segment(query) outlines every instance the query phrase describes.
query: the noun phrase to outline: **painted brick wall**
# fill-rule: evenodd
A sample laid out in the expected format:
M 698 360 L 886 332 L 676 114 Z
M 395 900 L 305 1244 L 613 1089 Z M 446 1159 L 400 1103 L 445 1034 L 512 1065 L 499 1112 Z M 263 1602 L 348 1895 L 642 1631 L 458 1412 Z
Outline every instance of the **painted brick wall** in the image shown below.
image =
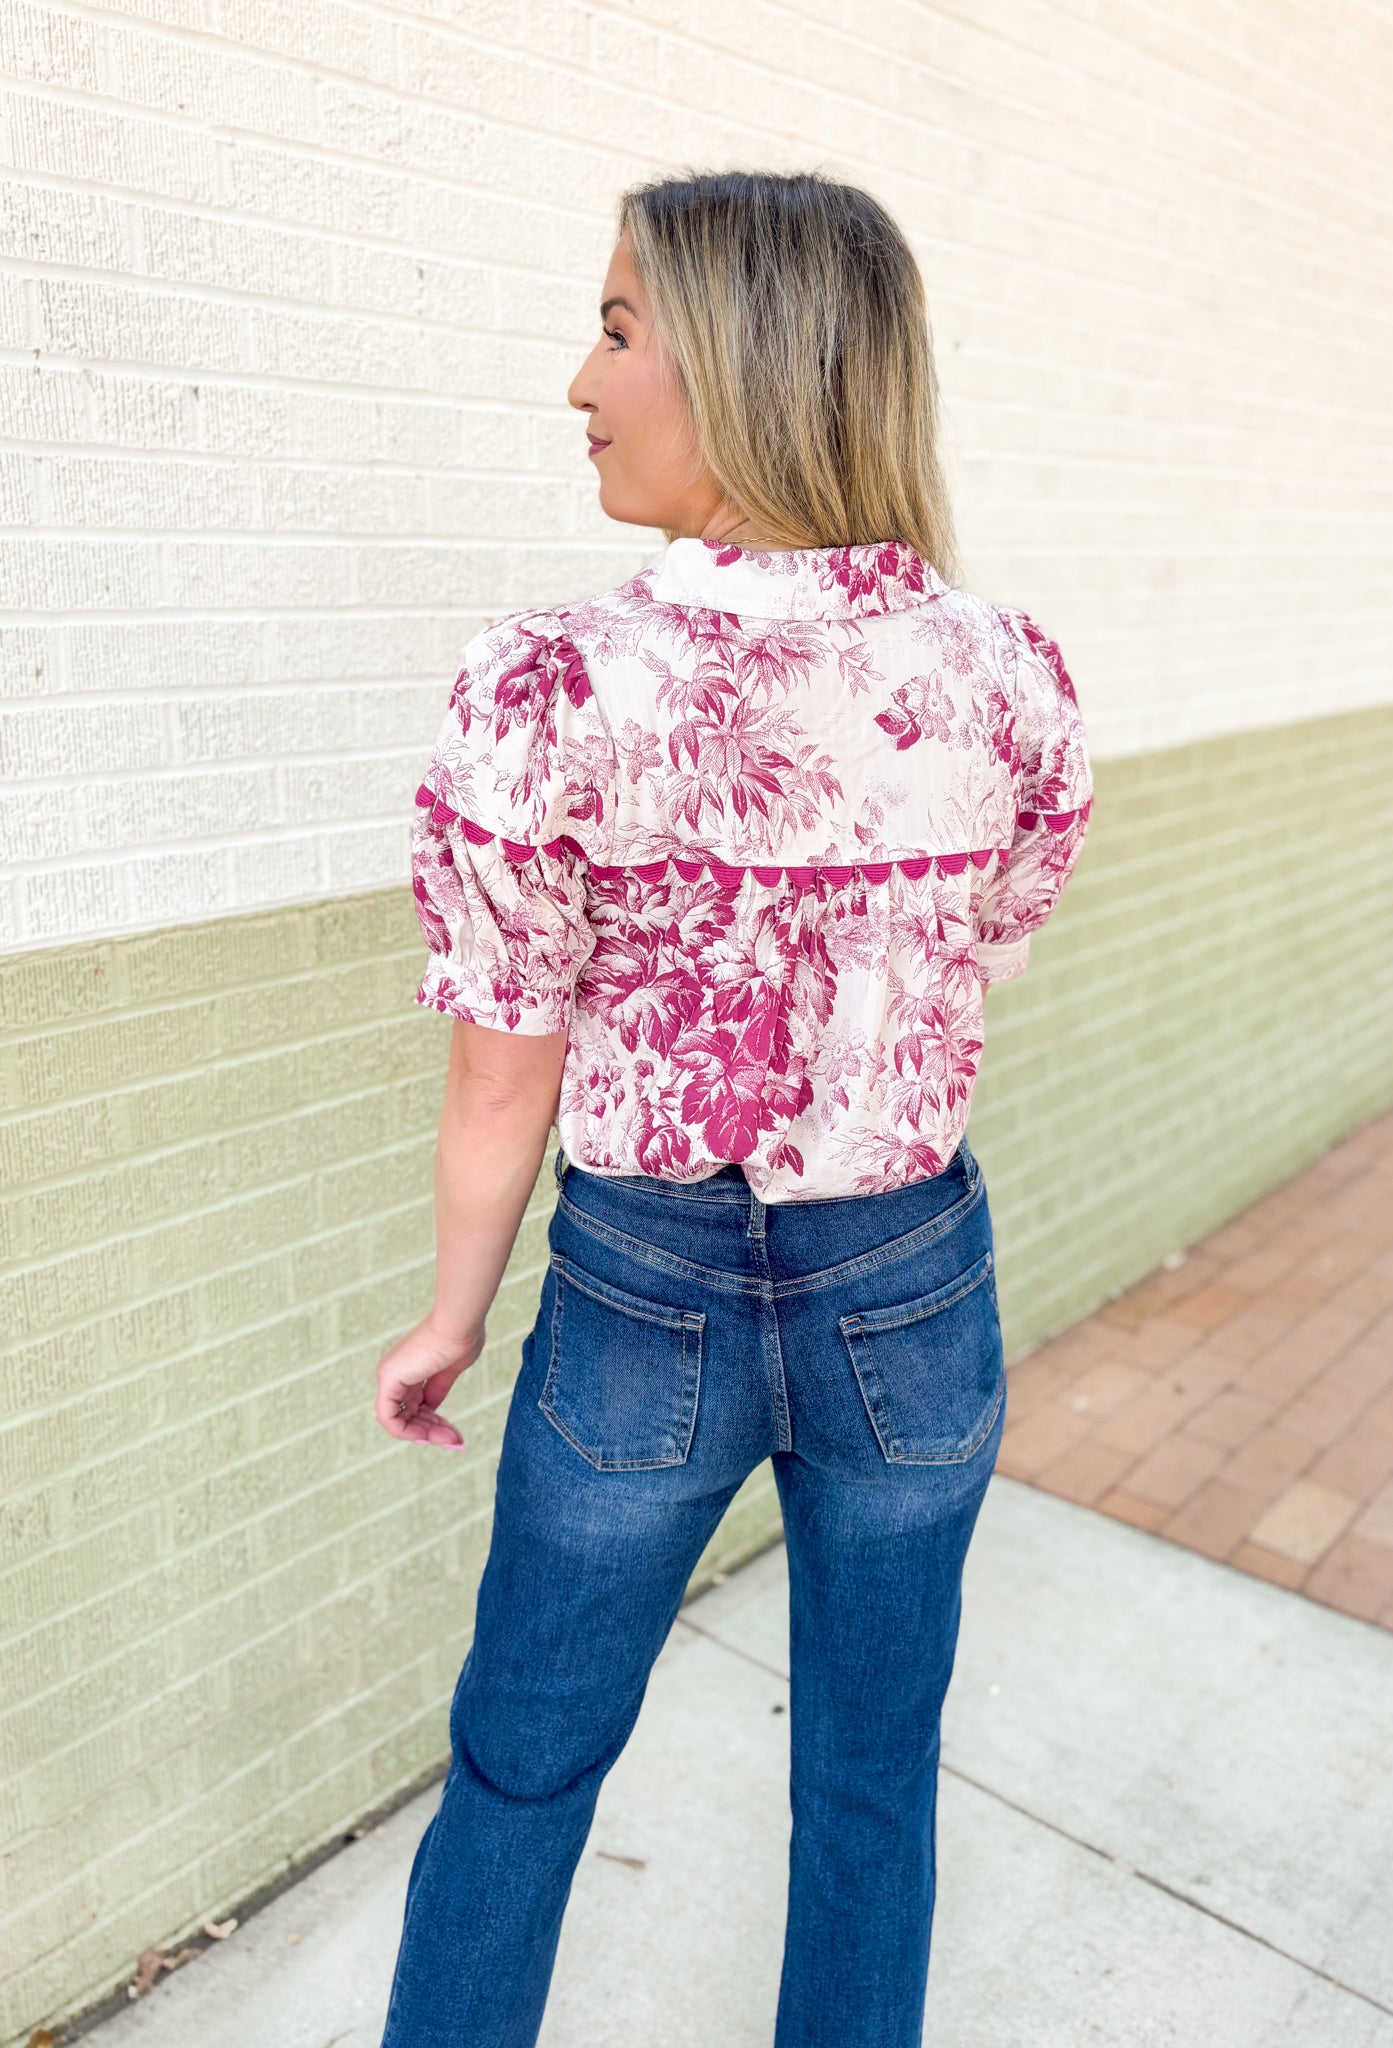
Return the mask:
M 564 388 L 591 340 L 615 194 L 628 180 L 677 163 L 823 164 L 870 184 L 906 222 L 928 277 L 970 583 L 1038 611 L 1070 656 L 1100 757 L 1388 700 L 1390 494 L 1387 102 L 1393 43 L 1387 18 L 1361 4 L 1016 0 L 991 8 L 900 0 L 399 0 L 9 0 L 0 14 L 0 155 L 8 164 L 0 223 L 0 517 L 0 609 L 6 612 L 0 734 L 11 781 L 0 827 L 0 951 L 359 891 L 403 874 L 410 798 L 465 637 L 486 618 L 530 600 L 587 593 L 637 566 L 659 539 L 605 524 Z

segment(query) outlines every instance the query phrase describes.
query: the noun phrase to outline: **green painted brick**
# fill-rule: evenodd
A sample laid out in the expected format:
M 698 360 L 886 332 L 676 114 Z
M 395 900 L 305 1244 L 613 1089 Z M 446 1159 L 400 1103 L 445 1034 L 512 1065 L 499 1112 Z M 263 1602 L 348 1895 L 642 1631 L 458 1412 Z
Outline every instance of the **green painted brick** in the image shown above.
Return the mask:
M 7 1036 L 28 1030 L 45 1031 L 71 1020 L 91 1018 L 114 1006 L 117 999 L 111 987 L 106 944 L 13 956 L 0 960 L 0 1028 Z
M 69 1610 L 78 1602 L 117 1587 L 134 1573 L 153 1569 L 160 1555 L 161 1533 L 157 1517 L 149 1510 L 123 1524 L 114 1540 L 112 1531 L 103 1531 L 24 1563 L 0 1576 L 0 1607 L 6 1635 L 21 1633 L 41 1624 L 55 1613 Z
M 96 1326 L 88 1323 L 70 1332 L 44 1334 L 31 1343 L 16 1343 L 0 1359 L 0 1413 L 16 1417 L 59 1402 L 104 1382 L 109 1373 Z M 0 1545 L 0 1560 L 6 1554 Z
M 226 926 L 199 924 L 114 943 L 121 956 L 128 1002 L 136 1009 L 177 1004 L 204 993 L 251 983 L 269 983 L 303 975 L 317 965 L 311 915 L 302 906 L 283 912 L 263 913 L 230 921 Z
M 433 1149 L 423 1143 L 386 1150 L 373 1150 L 370 1155 L 347 1164 L 325 1167 L 315 1174 L 314 1193 L 317 1221 L 326 1228 L 375 1214 L 381 1207 L 421 1201 L 429 1188 L 433 1159 Z M 375 1146 L 381 1142 L 375 1130 L 369 1142 Z
M 306 914 L 316 964 L 329 968 L 364 959 L 376 961 L 395 952 L 402 956 L 413 989 L 418 984 L 423 963 L 420 931 L 409 890 L 373 893 L 370 897 L 337 899 L 312 906 Z M 448 1025 L 442 1019 L 439 1028 L 441 1038 L 448 1038 Z
M 91 1325 L 105 1358 L 114 1371 L 122 1371 L 185 1350 L 196 1342 L 204 1326 L 200 1302 L 200 1288 L 177 1288 L 168 1286 L 145 1300 L 117 1307 Z
M 421 1194 L 418 1202 L 386 1210 L 347 1231 L 341 1231 L 337 1240 L 343 1247 L 371 1258 L 375 1265 L 388 1266 L 415 1261 L 422 1249 L 424 1230 L 426 1252 L 434 1258 L 434 1238 L 429 1226 L 432 1206 L 429 1161 L 423 1156 Z
M 130 1292 L 130 1257 L 124 1244 L 106 1244 L 94 1249 L 66 1253 L 50 1263 L 21 1267 L 18 1273 L 0 1280 L 0 1328 L 25 1333 L 64 1326 Z
M 6 1067 L 18 1077 L 21 1104 L 33 1107 L 87 1097 L 160 1072 L 205 1064 L 217 1053 L 214 1004 L 207 1000 L 186 1003 L 174 1009 L 105 1016 L 99 1023 L 84 1024 L 14 1043 L 7 1051 Z
M 425 957 L 405 888 L 0 961 L 1 1310 L 18 1339 L 3 1358 L 0 1591 L 0 1802 L 29 1852 L 0 1884 L 0 1935 L 9 1964 L 0 2040 L 119 1984 L 140 1946 L 176 1940 L 443 1763 L 446 1704 L 469 1635 L 510 1388 L 546 1266 L 553 1181 L 545 1166 L 490 1322 L 490 1345 L 451 1403 L 470 1447 L 462 1458 L 391 1446 L 370 1417 L 375 1359 L 430 1304 L 434 1135 L 451 1026 L 411 1001 Z M 1272 1186 L 1393 1097 L 1393 849 L 1386 823 L 1393 715 L 1380 710 L 1099 764 L 1092 830 L 1060 910 L 1035 940 L 1030 974 L 987 994 L 987 1047 L 968 1134 L 988 1176 L 1010 1355 L 1052 1333 Z M 747 1479 L 698 1565 L 694 1587 L 763 1546 L 778 1529 L 777 1498 L 768 1464 Z
M 0 1186 L 17 1189 L 53 1176 L 77 1172 L 116 1155 L 116 1147 L 122 1142 L 109 1101 L 103 1100 L 64 1104 L 53 1110 L 28 1116 L 16 1115 L 0 1124 Z

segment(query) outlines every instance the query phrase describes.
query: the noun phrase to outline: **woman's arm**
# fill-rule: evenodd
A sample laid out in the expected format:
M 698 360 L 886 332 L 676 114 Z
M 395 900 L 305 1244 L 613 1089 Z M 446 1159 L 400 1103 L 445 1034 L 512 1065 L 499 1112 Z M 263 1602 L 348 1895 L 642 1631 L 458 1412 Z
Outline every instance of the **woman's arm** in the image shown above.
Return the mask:
M 458 1449 L 464 1443 L 457 1429 L 437 1411 L 455 1381 L 483 1349 L 485 1317 L 499 1285 L 542 1161 L 558 1101 L 567 1034 L 527 1035 L 457 1020 L 453 1028 L 448 1075 L 435 1159 L 436 1281 L 433 1308 L 378 1364 L 377 1420 L 394 1436 Z

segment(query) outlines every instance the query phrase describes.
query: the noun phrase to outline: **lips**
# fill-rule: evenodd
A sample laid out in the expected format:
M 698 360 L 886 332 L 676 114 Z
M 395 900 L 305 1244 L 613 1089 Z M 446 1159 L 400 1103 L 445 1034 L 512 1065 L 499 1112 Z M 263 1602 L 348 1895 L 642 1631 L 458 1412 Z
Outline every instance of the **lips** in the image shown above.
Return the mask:
M 588 453 L 594 455 L 611 445 L 608 440 L 587 434 L 588 448 Z

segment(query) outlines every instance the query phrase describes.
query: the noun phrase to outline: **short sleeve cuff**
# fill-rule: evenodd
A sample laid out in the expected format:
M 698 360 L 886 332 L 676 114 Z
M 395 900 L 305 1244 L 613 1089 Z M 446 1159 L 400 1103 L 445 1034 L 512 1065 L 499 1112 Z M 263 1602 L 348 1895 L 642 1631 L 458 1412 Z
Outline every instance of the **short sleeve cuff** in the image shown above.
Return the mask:
M 979 979 L 985 985 L 1016 978 L 1024 973 L 1028 964 L 1030 934 L 1008 942 L 977 942 L 976 957 Z
M 521 1036 L 547 1036 L 567 1030 L 570 1010 L 569 994 L 542 995 L 532 992 L 498 990 L 475 975 L 460 972 L 446 956 L 432 956 L 414 998 L 417 1003 L 455 1018 Z

